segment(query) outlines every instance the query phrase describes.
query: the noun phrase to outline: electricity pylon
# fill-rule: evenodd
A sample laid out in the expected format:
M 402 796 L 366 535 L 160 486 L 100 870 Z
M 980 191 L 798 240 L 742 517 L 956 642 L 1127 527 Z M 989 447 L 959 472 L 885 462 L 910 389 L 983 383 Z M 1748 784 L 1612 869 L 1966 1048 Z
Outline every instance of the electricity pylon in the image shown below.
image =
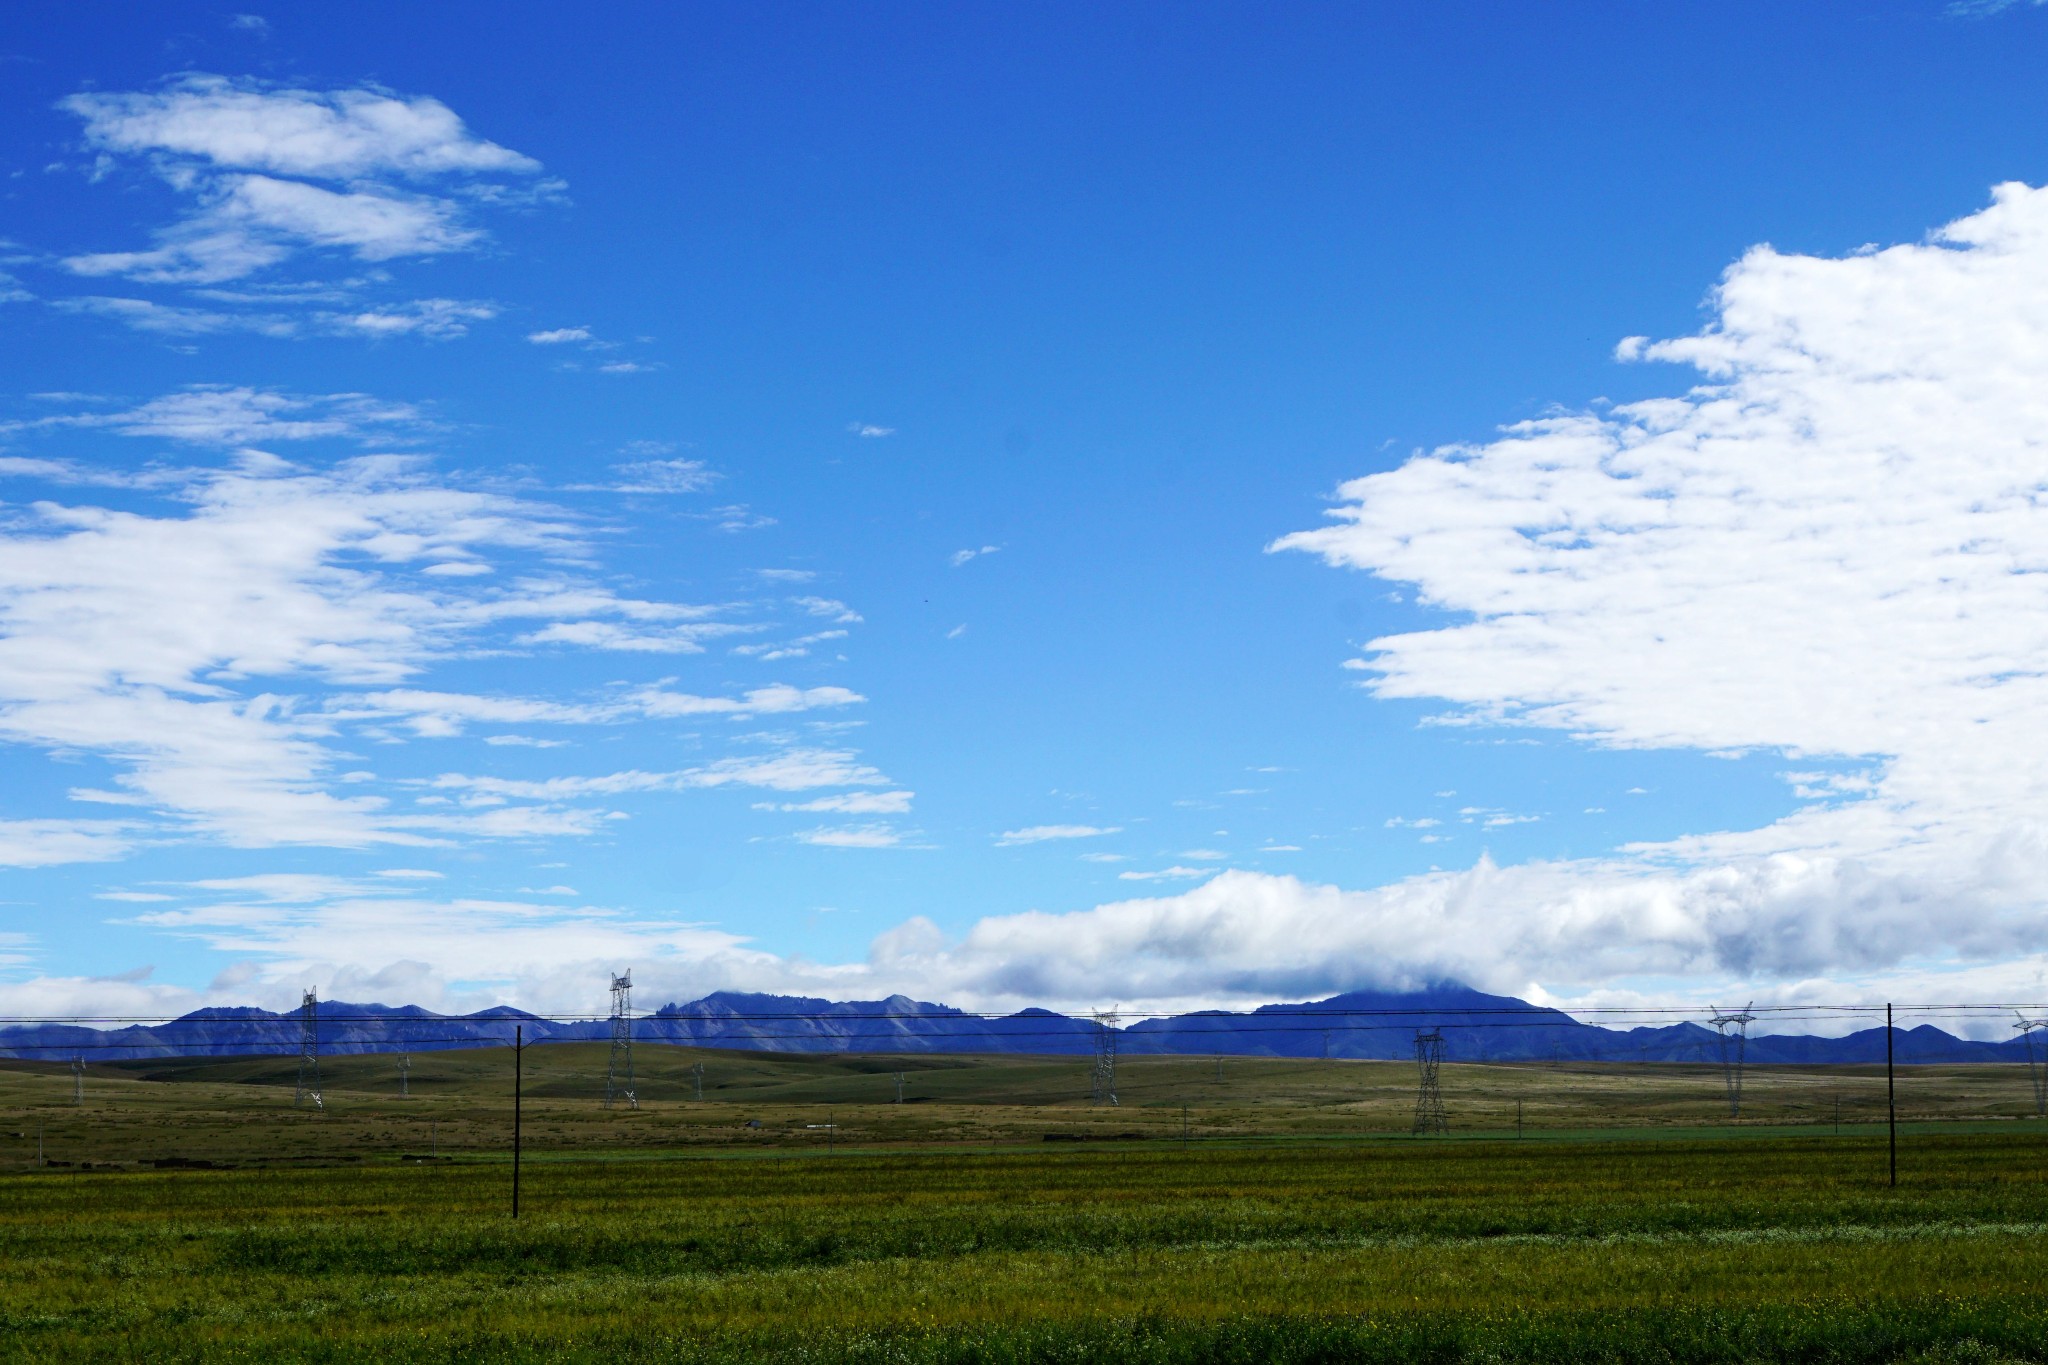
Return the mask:
M 1419 1085 L 1412 1134 L 1444 1133 L 1448 1131 L 1447 1117 L 1439 1087 L 1439 1071 L 1445 1042 L 1439 1027 L 1426 1032 L 1418 1031 L 1415 1040 Z
M 704 1064 L 700 1061 L 693 1064 L 692 1068 L 693 1096 L 696 1101 L 703 1101 L 703 1091 Z
M 637 1099 L 634 1088 L 630 1012 L 631 979 L 629 971 L 611 979 L 611 1043 L 604 1105 L 611 1109 L 616 1101 L 623 1100 L 629 1108 L 637 1109 Z
M 315 1109 L 324 1109 L 319 1070 L 317 1024 L 317 992 L 310 989 L 304 992 L 300 1012 L 300 1052 L 294 1105 L 301 1108 L 309 1102 Z
M 1097 1104 L 1118 1105 L 1115 1076 L 1118 1010 L 1097 1010 L 1093 1016 L 1095 1027 L 1095 1053 L 1091 1082 L 1091 1100 Z
M 74 1105 L 82 1106 L 84 1098 L 84 1087 L 85 1065 L 82 1056 L 74 1056 L 71 1066 L 74 1082 Z
M 401 1054 L 398 1060 L 398 1065 L 400 1084 L 400 1098 L 409 1098 L 409 1072 L 411 1068 L 411 1060 L 409 1054 Z
M 1751 1011 L 1753 1001 L 1738 1012 L 1716 1012 L 1709 1021 L 1717 1031 L 1731 1118 L 1740 1117 L 1747 1025 L 1756 1018 Z
M 901 1105 L 904 1101 L 904 1094 L 906 1075 L 903 1071 L 895 1071 L 893 1077 L 895 1092 L 895 1103 Z
M 2044 1066 L 2034 1031 L 2048 1028 L 2048 1019 L 2028 1019 L 2016 1013 L 2018 1020 L 2014 1027 L 2025 1040 L 2030 1078 L 2034 1091 L 2037 1117 L 2048 1117 L 2048 1066 Z

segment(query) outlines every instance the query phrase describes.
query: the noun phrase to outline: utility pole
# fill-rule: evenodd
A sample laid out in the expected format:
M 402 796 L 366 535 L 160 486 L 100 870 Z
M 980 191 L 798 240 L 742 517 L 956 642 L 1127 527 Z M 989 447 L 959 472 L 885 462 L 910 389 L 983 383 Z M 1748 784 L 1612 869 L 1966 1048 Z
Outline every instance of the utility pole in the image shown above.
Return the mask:
M 522 1133 L 523 1062 L 523 1024 L 515 1027 L 515 1079 L 513 1147 L 512 1218 L 516 1220 L 519 1216 Z
M 617 1100 L 623 1100 L 629 1108 L 637 1109 L 637 1098 L 634 1090 L 630 1009 L 631 978 L 629 969 L 625 974 L 611 977 L 611 1042 L 604 1105 L 609 1110 Z
M 1115 1084 L 1117 1009 L 1095 1011 L 1095 1055 L 1091 1081 L 1091 1098 L 1095 1104 L 1119 1105 Z
M 893 1077 L 895 1092 L 895 1103 L 901 1105 L 904 1101 L 904 1093 L 907 1074 L 902 1071 L 895 1071 Z
M 1214 1082 L 1219 1085 L 1223 1084 L 1223 1059 L 1220 1054 L 1215 1057 L 1215 1071 Z
M 1888 1002 L 1886 1008 L 1886 1052 L 1888 1108 L 1889 1164 L 1890 1185 L 1895 1188 L 1897 1184 L 1896 1108 L 1894 1058 L 1893 1005 Z
M 2048 1019 L 2028 1019 L 2016 1011 L 2017 1023 L 2013 1026 L 2021 1035 L 2025 1044 L 2030 1079 L 2034 1092 L 2037 1117 L 2048 1117 L 2048 1068 L 2043 1067 L 2034 1030 L 2048 1029 Z
M 300 1012 L 300 1053 L 294 1105 L 301 1108 L 309 1101 L 315 1109 L 324 1109 L 319 1070 L 317 1024 L 317 992 L 309 988 L 304 992 Z
M 74 1105 L 82 1107 L 84 1099 L 84 1088 L 85 1066 L 82 1056 L 74 1056 L 71 1066 L 74 1083 Z
M 695 1100 L 701 1102 L 703 1097 L 704 1064 L 700 1061 L 693 1064 L 692 1069 L 693 1095 Z
M 1418 1065 L 1419 1087 L 1412 1130 L 1412 1134 L 1435 1133 L 1448 1133 L 1447 1117 L 1439 1088 L 1439 1069 L 1442 1059 L 1444 1040 L 1440 1028 L 1434 1028 L 1426 1033 L 1418 1030 L 1415 1039 L 1416 1060 Z
M 1741 1011 L 1724 1013 L 1717 1010 L 1709 1021 L 1717 1031 L 1731 1118 L 1740 1118 L 1743 1072 L 1747 1025 L 1756 1018 L 1748 1005 Z M 1732 1061 L 1730 1051 L 1731 1040 L 1733 1044 Z M 1731 1035 L 1728 1030 L 1732 1027 L 1736 1031 Z
M 398 1067 L 400 1083 L 400 1098 L 409 1098 L 409 1072 L 411 1068 L 411 1062 L 409 1053 L 401 1053 L 398 1060 Z

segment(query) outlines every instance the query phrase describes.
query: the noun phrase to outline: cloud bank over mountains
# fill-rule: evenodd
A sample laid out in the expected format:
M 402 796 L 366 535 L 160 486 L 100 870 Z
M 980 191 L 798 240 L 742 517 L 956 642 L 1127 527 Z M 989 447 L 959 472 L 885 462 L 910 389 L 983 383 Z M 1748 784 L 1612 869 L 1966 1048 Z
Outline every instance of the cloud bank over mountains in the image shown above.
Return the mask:
M 1699 382 L 1665 399 L 1560 411 L 1342 484 L 1328 523 L 1269 546 L 1408 587 L 1442 624 L 1376 640 L 1346 666 L 1372 698 L 1442 702 L 1441 725 L 1545 729 L 1596 747 L 1781 755 L 1795 813 L 1757 829 L 1710 830 L 1588 858 L 1467 867 L 1354 890 L 1225 866 L 1206 848 L 1117 876 L 1188 888 L 1074 911 L 987 916 L 956 935 L 914 917 L 876 936 L 864 961 L 821 962 L 765 950 L 738 923 L 684 923 L 659 906 L 570 905 L 574 892 L 444 894 L 415 876 L 209 877 L 106 890 L 140 925 L 236 960 L 209 989 L 40 975 L 0 988 L 12 1010 L 179 1009 L 208 1000 L 286 1001 L 307 980 L 341 996 L 579 1008 L 604 970 L 629 961 L 651 992 L 683 1000 L 725 987 L 854 997 L 903 992 L 967 1006 L 1244 1003 L 1449 977 L 1528 997 L 1704 988 L 1737 980 L 1799 999 L 1862 990 L 1857 981 L 1937 981 L 1934 992 L 2041 998 L 2048 875 L 2048 191 L 2012 184 L 1924 241 L 1830 259 L 1755 248 L 1727 271 L 1695 336 L 1621 342 L 1620 360 L 1688 367 Z M 645 587 L 583 497 L 675 502 L 708 490 L 722 475 L 664 443 L 630 447 L 599 484 L 456 475 L 423 454 L 444 436 L 426 399 L 302 392 L 215 376 L 150 397 L 56 396 L 0 431 L 0 742 L 65 768 L 54 795 L 18 794 L 0 821 L 0 866 L 109 865 L 159 847 L 350 850 L 633 837 L 630 801 L 739 788 L 760 822 L 798 815 L 828 823 L 763 835 L 844 858 L 914 858 L 928 836 L 901 824 L 915 798 L 847 737 L 879 689 L 779 675 L 685 682 L 687 661 L 718 656 L 781 673 L 867 624 L 806 569 L 768 569 L 732 600 L 682 600 Z M 66 99 L 92 177 L 143 184 L 174 207 L 138 240 L 81 245 L 47 261 L 51 275 L 129 293 L 52 296 L 53 306 L 161 334 L 454 336 L 502 311 L 494 301 L 412 298 L 387 267 L 480 249 L 490 214 L 561 200 L 561 183 L 428 96 L 187 75 L 152 90 Z M 982 823 L 976 844 L 1123 861 L 1096 842 L 1138 827 L 1052 813 Z M 572 735 L 690 733 L 687 760 L 579 764 L 552 752 Z M 531 685 L 518 660 L 567 656 L 616 661 L 619 680 L 566 689 Z M 401 760 L 467 738 L 542 759 L 513 773 Z M 772 521 L 738 503 L 679 514 L 738 537 Z M 580 325 L 528 332 L 556 352 L 611 345 Z M 0 941 L 8 959 L 34 961 L 27 934 Z

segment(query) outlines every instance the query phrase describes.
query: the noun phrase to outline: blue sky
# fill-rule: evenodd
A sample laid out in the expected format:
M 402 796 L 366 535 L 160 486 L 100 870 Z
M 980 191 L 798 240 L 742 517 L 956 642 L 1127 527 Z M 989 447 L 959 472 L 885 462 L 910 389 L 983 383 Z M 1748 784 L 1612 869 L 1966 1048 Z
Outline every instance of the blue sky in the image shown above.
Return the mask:
M 254 12 L 166 4 L 116 26 L 76 6 L 22 5 L 0 17 L 0 239 L 0 765 L 0 999 L 21 1012 L 331 996 L 592 1009 L 615 967 L 667 998 L 725 986 L 990 1004 L 1251 1002 L 1444 975 L 1555 999 L 1626 1000 L 1739 989 L 1782 998 L 2042 998 L 2036 631 L 2047 287 L 2042 8 L 1907 4 L 1797 7 L 850 7 L 270 6 Z

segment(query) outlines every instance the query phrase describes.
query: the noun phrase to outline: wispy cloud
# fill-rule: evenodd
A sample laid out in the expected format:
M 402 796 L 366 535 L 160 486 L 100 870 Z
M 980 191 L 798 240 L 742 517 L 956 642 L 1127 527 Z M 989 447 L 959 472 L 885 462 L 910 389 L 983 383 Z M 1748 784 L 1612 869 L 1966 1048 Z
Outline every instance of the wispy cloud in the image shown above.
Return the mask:
M 1214 875 L 1216 870 L 1212 868 L 1202 868 L 1176 865 L 1162 869 L 1146 871 L 1130 870 L 1119 873 L 1119 879 L 1127 881 L 1184 880 Z
M 1098 837 L 1121 832 L 1121 827 L 1100 827 L 1076 824 L 1051 824 L 1026 827 L 1004 832 L 997 839 L 997 846 L 1014 846 L 1048 841 Z

